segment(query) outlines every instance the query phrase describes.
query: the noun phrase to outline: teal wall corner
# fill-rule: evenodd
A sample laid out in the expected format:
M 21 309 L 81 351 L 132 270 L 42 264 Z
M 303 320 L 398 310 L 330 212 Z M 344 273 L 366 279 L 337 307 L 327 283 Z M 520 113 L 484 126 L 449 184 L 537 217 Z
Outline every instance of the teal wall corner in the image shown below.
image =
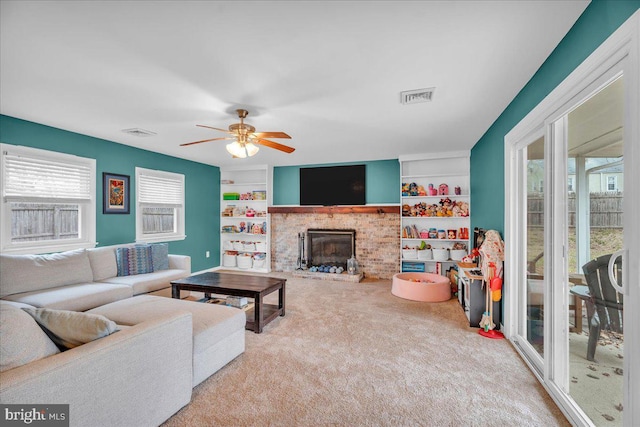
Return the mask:
M 365 180 L 366 204 L 400 204 L 400 190 L 400 167 L 397 159 L 387 160 L 371 161 L 292 166 L 274 167 L 273 180 L 273 205 L 300 205 L 300 195 L 299 172 L 301 167 L 320 167 L 362 164 L 366 165 Z
M 220 224 L 220 168 L 131 147 L 101 139 L 35 123 L 0 114 L 0 141 L 8 144 L 25 146 L 81 156 L 96 159 L 96 236 L 99 246 L 105 246 L 133 242 L 135 238 L 135 167 L 141 167 L 185 174 L 185 221 L 187 238 L 182 241 L 169 242 L 170 253 L 191 255 L 192 271 L 198 271 L 218 266 L 220 258 L 219 230 Z M 130 215 L 111 215 L 102 213 L 102 172 L 130 175 Z M 205 258 L 205 251 L 210 251 L 211 257 Z
M 640 0 L 594 0 L 585 10 L 570 30 L 530 80 L 471 150 L 470 172 L 471 186 L 471 204 L 472 208 L 471 223 L 472 228 L 478 227 L 497 230 L 503 235 L 505 206 L 504 183 L 504 137 L 515 126 L 569 75 L 619 27 L 640 8 Z

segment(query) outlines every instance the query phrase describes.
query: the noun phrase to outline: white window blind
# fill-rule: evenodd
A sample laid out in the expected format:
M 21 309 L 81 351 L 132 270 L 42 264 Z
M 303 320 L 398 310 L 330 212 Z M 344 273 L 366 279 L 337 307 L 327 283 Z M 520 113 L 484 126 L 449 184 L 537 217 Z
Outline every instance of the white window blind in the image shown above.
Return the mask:
M 95 224 L 96 196 L 95 159 L 28 147 L 0 143 L 0 197 L 0 251 L 8 253 L 45 253 L 73 249 L 94 247 L 96 238 Z
M 147 170 L 142 169 L 138 175 L 138 199 L 139 203 L 167 206 L 182 206 L 184 198 L 184 175 L 160 171 Z
M 136 217 L 136 240 L 146 242 L 180 240 L 185 239 L 184 188 L 185 178 L 183 174 L 140 168 L 136 168 L 136 198 L 137 202 Z
M 92 168 L 90 163 L 83 162 L 81 158 L 74 162 L 41 158 L 35 156 L 16 154 L 3 150 L 4 174 L 3 197 L 7 200 L 31 201 L 41 199 L 54 199 L 58 201 L 90 201 L 92 197 Z

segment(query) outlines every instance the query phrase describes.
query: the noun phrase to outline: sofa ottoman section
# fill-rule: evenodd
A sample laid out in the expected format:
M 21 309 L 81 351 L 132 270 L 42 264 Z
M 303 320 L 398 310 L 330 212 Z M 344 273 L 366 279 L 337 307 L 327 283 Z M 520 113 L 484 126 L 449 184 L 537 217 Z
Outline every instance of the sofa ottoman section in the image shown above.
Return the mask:
M 177 311 L 167 316 L 158 317 L 66 351 L 49 356 L 0 372 L 0 401 L 4 404 L 69 404 L 70 416 L 68 422 L 71 427 L 98 426 L 144 426 L 153 427 L 159 425 L 190 402 L 192 390 L 192 330 L 191 313 Z M 35 322 L 29 315 L 17 309 L 28 317 L 29 321 Z M 9 345 L 2 339 L 0 346 Z
M 178 311 L 186 311 L 192 313 L 193 329 L 193 386 L 197 385 L 245 351 L 245 332 L 246 316 L 244 311 L 235 308 L 194 302 L 148 295 L 140 295 L 92 309 L 89 313 L 100 314 L 122 325 L 135 325 L 153 318 L 166 315 Z

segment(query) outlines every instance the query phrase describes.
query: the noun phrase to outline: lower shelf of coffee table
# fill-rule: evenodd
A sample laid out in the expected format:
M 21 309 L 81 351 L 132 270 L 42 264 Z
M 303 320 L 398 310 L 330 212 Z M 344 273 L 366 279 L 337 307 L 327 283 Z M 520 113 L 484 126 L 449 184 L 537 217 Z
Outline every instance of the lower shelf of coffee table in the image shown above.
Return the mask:
M 262 310 L 263 326 L 267 324 L 276 318 L 281 315 L 282 311 L 277 305 L 262 303 Z M 246 329 L 255 330 L 255 307 L 250 307 L 246 312 L 247 321 L 246 325 Z
M 281 315 L 282 311 L 276 304 L 264 304 L 263 302 L 262 307 L 263 326 L 267 324 L 280 315 Z M 255 304 L 253 300 L 251 300 L 246 306 L 242 308 L 246 314 L 246 324 L 245 329 L 255 331 Z M 225 305 L 225 301 L 224 298 L 213 296 L 210 298 L 203 298 L 196 301 L 198 302 Z

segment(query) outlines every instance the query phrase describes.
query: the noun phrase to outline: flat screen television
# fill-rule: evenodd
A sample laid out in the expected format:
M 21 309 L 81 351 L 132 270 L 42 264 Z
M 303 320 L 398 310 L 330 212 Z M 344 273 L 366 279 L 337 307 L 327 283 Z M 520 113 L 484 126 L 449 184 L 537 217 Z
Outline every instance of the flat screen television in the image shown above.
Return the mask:
M 356 165 L 300 168 L 300 205 L 320 205 L 324 206 L 341 205 L 362 205 L 366 204 L 365 193 L 365 165 Z

